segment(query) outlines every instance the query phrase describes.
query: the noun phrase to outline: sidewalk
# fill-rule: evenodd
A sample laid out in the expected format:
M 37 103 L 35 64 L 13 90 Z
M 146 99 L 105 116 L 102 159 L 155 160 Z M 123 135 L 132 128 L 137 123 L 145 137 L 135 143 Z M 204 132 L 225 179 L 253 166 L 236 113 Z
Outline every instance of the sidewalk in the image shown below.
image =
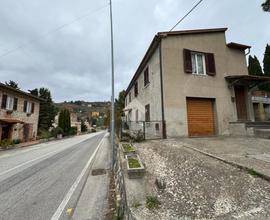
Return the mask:
M 213 157 L 222 161 L 247 170 L 254 173 L 254 175 L 258 175 L 265 179 L 270 180 L 270 140 L 257 138 L 241 138 L 221 137 L 216 138 L 197 138 L 191 139 L 185 138 L 178 141 L 183 142 L 183 146 L 192 149 L 209 156 Z
M 105 215 L 105 211 L 107 207 L 107 197 L 109 182 L 109 175 L 108 171 L 110 168 L 111 163 L 110 150 L 110 145 L 108 135 L 103 140 L 99 150 L 98 150 L 97 154 L 90 171 L 90 175 L 88 177 L 85 185 L 74 212 L 72 219 L 77 220 L 103 219 Z

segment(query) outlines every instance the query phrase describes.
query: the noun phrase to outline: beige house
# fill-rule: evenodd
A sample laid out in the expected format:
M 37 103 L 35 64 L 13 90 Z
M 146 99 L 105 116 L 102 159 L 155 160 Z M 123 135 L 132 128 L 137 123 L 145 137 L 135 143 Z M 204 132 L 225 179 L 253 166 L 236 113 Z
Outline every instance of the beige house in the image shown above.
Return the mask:
M 39 110 L 40 103 L 41 99 L 35 96 L 17 89 L 11 87 L 4 84 L 0 83 L 0 104 L 1 108 L 0 113 L 0 141 L 6 139 L 25 141 L 33 140 L 36 139 L 38 126 Z
M 131 130 L 140 127 L 142 121 L 144 125 L 143 129 L 153 133 L 160 134 L 164 137 L 197 136 L 206 136 L 240 134 L 248 135 L 252 133 L 251 129 L 245 123 L 254 121 L 254 113 L 251 98 L 251 91 L 259 84 L 270 80 L 270 78 L 250 76 L 248 74 L 246 59 L 246 54 L 249 52 L 250 46 L 234 43 L 226 43 L 225 33 L 227 28 L 220 28 L 218 29 L 208 29 L 167 32 L 158 33 L 154 38 L 126 91 L 126 104 L 125 109 L 127 121 Z

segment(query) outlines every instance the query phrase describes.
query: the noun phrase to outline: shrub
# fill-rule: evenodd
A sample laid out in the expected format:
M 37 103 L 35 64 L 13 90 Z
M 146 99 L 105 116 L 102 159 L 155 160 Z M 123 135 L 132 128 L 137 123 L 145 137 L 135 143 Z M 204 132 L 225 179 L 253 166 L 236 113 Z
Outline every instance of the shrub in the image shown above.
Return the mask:
M 62 128 L 60 127 L 55 127 L 57 128 L 53 128 L 51 132 L 52 136 L 57 137 L 57 136 L 62 134 L 63 136 L 63 132 L 64 133 Z
M 68 133 L 68 135 L 72 136 L 77 134 L 77 127 L 71 127 L 71 128 Z
M 44 130 L 40 130 L 39 132 L 40 134 L 39 135 L 41 139 L 48 139 L 53 136 L 51 134 L 49 131 Z
M 16 139 L 14 140 L 13 141 L 14 146 L 16 144 L 20 144 L 21 141 L 19 139 Z
M 150 209 L 158 208 L 160 205 L 161 204 L 157 197 L 158 196 L 147 196 L 146 199 L 146 206 L 149 210 Z
M 0 141 L 0 147 L 3 149 L 7 149 L 12 146 L 14 146 L 14 144 L 12 140 L 8 139 L 3 139 L 5 140 Z
M 133 141 L 136 142 L 142 142 L 144 139 L 144 134 L 142 130 L 137 130 L 139 131 L 134 132 L 132 136 Z

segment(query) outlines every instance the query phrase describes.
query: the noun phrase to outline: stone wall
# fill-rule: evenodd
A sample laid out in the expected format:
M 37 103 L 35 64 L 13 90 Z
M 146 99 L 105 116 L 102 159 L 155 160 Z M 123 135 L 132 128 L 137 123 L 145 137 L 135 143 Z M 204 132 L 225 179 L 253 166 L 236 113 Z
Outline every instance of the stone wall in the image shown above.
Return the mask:
M 38 100 L 26 95 L 19 93 L 7 90 L 3 88 L 0 88 L 0 108 L 2 105 L 2 100 L 3 94 L 5 94 L 12 97 L 18 98 L 18 103 L 16 112 L 14 109 L 11 113 L 6 110 L 1 108 L 0 111 L 0 119 L 6 119 L 17 120 L 22 121 L 24 124 L 21 123 L 13 124 L 12 129 L 12 133 L 11 137 L 13 140 L 18 139 L 22 140 L 24 135 L 24 125 L 25 124 L 29 124 L 30 124 L 32 128 L 30 130 L 31 134 L 29 134 L 29 138 L 31 139 L 35 139 L 37 135 L 38 126 L 38 122 L 40 105 Z M 34 103 L 34 113 L 32 113 L 28 114 L 23 111 L 24 103 L 25 100 L 29 102 Z M 2 129 L 0 129 L 0 137 L 1 139 Z

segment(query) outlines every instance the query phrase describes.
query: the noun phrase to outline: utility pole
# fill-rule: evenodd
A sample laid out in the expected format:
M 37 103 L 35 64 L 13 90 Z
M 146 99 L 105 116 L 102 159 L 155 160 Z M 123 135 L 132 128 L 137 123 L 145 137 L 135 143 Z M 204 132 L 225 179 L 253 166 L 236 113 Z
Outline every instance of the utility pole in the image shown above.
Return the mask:
M 111 78 L 112 87 L 111 102 L 111 137 L 112 155 L 112 169 L 115 161 L 115 153 L 114 155 L 115 149 L 115 108 L 114 101 L 115 97 L 114 92 L 114 47 L 113 28 L 113 21 L 112 4 L 112 0 L 110 0 L 110 16 L 111 34 L 111 69 L 112 73 Z

